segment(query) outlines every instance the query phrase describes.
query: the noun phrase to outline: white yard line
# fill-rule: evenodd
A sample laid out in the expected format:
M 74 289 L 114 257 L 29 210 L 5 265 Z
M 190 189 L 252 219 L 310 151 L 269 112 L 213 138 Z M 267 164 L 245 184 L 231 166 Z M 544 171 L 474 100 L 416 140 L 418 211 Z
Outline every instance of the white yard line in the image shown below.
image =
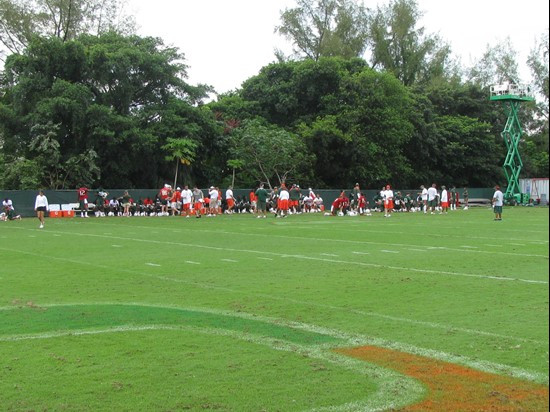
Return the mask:
M 414 268 L 378 264 L 362 262 L 313 257 L 301 255 L 287 254 L 272 252 L 247 249 L 239 249 L 218 247 L 207 245 L 201 245 L 194 243 L 188 243 L 147 239 L 110 236 L 109 239 L 116 240 L 134 241 L 134 242 L 177 246 L 200 249 L 222 251 L 234 253 L 239 253 L 256 254 L 289 258 L 302 259 L 315 261 L 356 265 L 366 267 L 423 273 L 453 276 L 457 276 L 505 281 L 515 281 L 533 284 L 542 284 L 547 285 L 549 281 L 542 281 L 502 276 L 495 276 L 467 273 Z M 106 236 L 94 234 L 90 234 L 71 232 L 57 232 L 61 234 L 74 236 L 98 238 L 105 238 Z
M 150 263 L 145 263 L 146 265 L 154 267 L 161 267 L 161 266 L 160 264 Z
M 202 263 L 198 262 L 196 262 L 187 260 L 184 262 L 190 264 L 195 265 L 199 265 Z
M 183 231 L 188 230 L 193 230 L 193 232 L 213 233 L 218 235 L 223 234 L 232 236 L 236 235 L 243 236 L 250 236 L 274 238 L 292 239 L 310 241 L 329 241 L 325 238 L 320 238 L 269 234 L 259 233 L 238 232 L 202 229 L 183 229 Z M 510 252 L 500 251 L 478 250 L 432 246 L 422 246 L 431 249 L 438 249 L 450 251 L 457 251 L 469 253 L 477 253 L 502 255 L 533 257 L 549 259 L 548 255 L 533 254 Z M 399 247 L 410 247 L 412 246 L 421 247 L 415 244 L 389 243 L 369 241 L 358 241 L 342 239 L 330 239 L 330 242 L 373 245 Z M 149 226 L 131 226 L 134 228 L 152 229 Z M 495 239 L 490 237 L 486 238 L 479 238 L 482 239 Z M 159 232 L 153 231 L 153 235 Z M 461 237 L 463 239 L 470 237 Z M 12 227 L 18 229 L 20 228 L 14 227 Z

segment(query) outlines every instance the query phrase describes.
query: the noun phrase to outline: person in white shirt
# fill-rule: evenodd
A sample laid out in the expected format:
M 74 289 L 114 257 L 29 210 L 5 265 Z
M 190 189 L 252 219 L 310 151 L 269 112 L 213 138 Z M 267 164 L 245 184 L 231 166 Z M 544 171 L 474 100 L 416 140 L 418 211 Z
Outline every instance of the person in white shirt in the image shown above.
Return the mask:
M 182 213 L 183 215 L 184 213 L 187 219 L 190 216 L 191 212 L 191 207 L 193 195 L 193 191 L 189 189 L 188 185 L 185 185 L 183 190 L 181 191 Z M 199 212 L 200 214 L 200 209 Z
M 441 210 L 440 214 L 444 213 L 447 214 L 449 208 L 449 204 L 448 191 L 446 190 L 446 186 L 442 186 L 441 197 L 441 206 L 442 210 Z
M 286 217 L 288 213 L 289 207 L 289 198 L 290 196 L 288 190 L 284 184 L 280 187 L 279 194 L 279 209 L 280 217 Z
M 494 213 L 495 213 L 495 219 L 493 220 L 500 221 L 502 220 L 502 212 L 504 197 L 499 185 L 495 185 L 495 190 L 492 201 Z
M 428 206 L 429 206 L 431 210 L 431 214 L 435 214 L 435 209 L 437 205 L 437 192 L 436 185 L 434 182 L 431 187 L 427 190 L 428 198 Z
M 209 208 L 210 208 L 208 216 L 216 216 L 218 212 L 218 208 L 219 206 L 218 204 L 219 192 L 215 187 L 211 186 L 209 192 L 210 201 Z
M 391 217 L 391 214 L 393 210 L 394 206 L 393 199 L 394 201 L 394 194 L 392 190 L 391 191 L 391 186 L 388 184 L 382 192 L 382 196 L 384 204 L 384 209 L 385 217 Z
M 233 193 L 232 186 L 228 186 L 230 187 L 226 190 L 226 200 L 227 206 L 226 213 L 231 214 L 233 213 L 235 204 L 234 194 Z
M 40 223 L 40 229 L 44 228 L 44 215 L 46 211 L 48 211 L 49 206 L 47 198 L 42 190 L 39 190 L 39 194 L 36 197 L 35 202 L 35 206 L 34 208 L 37 214 L 37 218 L 39 219 Z
M 424 185 L 421 185 L 420 187 L 422 191 L 421 192 L 421 197 L 422 205 L 424 213 L 427 213 L 428 205 L 428 189 L 426 189 Z

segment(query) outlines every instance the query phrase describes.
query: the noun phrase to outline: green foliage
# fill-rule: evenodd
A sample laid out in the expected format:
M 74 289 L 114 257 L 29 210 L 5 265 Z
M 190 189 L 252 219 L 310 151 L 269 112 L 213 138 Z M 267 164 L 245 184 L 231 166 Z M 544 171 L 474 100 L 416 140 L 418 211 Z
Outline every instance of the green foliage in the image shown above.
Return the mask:
M 424 27 L 416 27 L 422 15 L 415 0 L 391 0 L 389 4 L 378 8 L 376 12 L 371 14 L 369 24 L 369 36 L 371 56 L 371 67 L 391 72 L 404 84 L 409 86 L 419 83 L 425 83 L 431 79 L 449 74 L 447 68 L 450 63 L 450 48 L 434 35 L 426 35 Z
M 365 49 L 367 36 L 367 24 L 368 20 L 365 8 L 352 0 L 322 0 L 318 1 L 306 0 L 297 0 L 297 7 L 286 9 L 281 13 L 281 25 L 276 28 L 277 32 L 290 40 L 295 48 L 294 52 L 296 56 L 317 60 L 321 57 L 335 57 L 351 58 L 361 56 Z
M 303 141 L 295 135 L 273 125 L 267 125 L 258 120 L 245 121 L 241 127 L 236 130 L 231 139 L 231 152 L 234 158 L 238 158 L 246 167 L 246 172 L 258 183 L 263 182 L 270 186 L 279 185 L 287 180 L 298 181 L 304 177 L 303 173 L 308 171 L 310 167 L 311 156 L 306 153 L 306 147 Z
M 169 137 L 180 136 L 194 138 L 199 146 L 201 139 L 208 139 L 218 132 L 214 117 L 208 109 L 197 105 L 209 90 L 203 86 L 191 86 L 184 81 L 186 70 L 182 55 L 175 48 L 165 47 L 159 39 L 131 36 L 125 37 L 110 31 L 99 37 L 83 35 L 74 40 L 64 41 L 56 37 L 50 39 L 34 38 L 23 54 L 13 54 L 7 58 L 2 86 L 4 93 L 0 105 L 1 126 L 4 139 L 3 151 L 6 157 L 32 159 L 43 169 L 44 185 L 51 188 L 69 188 L 78 182 L 113 187 L 153 187 L 172 174 L 161 149 Z M 33 140 L 32 128 L 55 125 L 48 133 L 47 142 L 51 143 L 48 150 Z M 12 182 L 14 188 L 19 186 L 18 182 Z
M 49 38 L 57 38 L 63 41 L 73 40 L 81 34 L 86 33 L 97 35 L 110 31 L 116 31 L 120 33 L 128 33 L 134 31 L 134 18 L 121 14 L 124 3 L 120 0 L 0 0 L 0 41 L 11 53 L 22 53 L 31 42 L 34 36 L 41 36 Z

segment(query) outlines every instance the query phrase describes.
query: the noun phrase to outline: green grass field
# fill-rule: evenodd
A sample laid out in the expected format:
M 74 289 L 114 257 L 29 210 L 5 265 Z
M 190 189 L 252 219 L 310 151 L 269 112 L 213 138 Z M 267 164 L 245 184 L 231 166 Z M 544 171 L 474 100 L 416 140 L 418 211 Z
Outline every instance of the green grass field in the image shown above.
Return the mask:
M 447 215 L 397 214 L 387 220 L 380 213 L 370 217 L 326 217 L 319 214 L 296 215 L 283 219 L 257 219 L 250 215 L 219 216 L 215 218 L 152 217 L 48 219 L 42 231 L 35 219 L 0 223 L 0 410 L 128 410 L 187 410 L 280 411 L 325 410 L 329 411 L 398 409 L 422 400 L 429 392 L 424 383 L 390 368 L 348 357 L 331 350 L 368 345 L 398 351 L 548 386 L 549 256 L 548 208 L 505 208 L 502 222 L 494 222 L 491 209 L 481 208 L 452 212 Z

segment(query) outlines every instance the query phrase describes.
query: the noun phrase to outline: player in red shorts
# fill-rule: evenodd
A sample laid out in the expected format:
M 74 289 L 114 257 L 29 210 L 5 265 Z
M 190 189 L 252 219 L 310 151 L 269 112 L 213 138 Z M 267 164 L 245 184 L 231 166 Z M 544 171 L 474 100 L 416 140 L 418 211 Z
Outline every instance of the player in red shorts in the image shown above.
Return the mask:
M 288 215 L 289 207 L 289 198 L 290 196 L 288 191 L 285 185 L 283 184 L 280 189 L 279 192 L 279 216 L 281 217 L 285 217 Z
M 391 186 L 388 184 L 383 192 L 384 207 L 385 217 L 390 217 L 394 207 L 393 200 L 394 197 L 393 190 L 391 190 Z

